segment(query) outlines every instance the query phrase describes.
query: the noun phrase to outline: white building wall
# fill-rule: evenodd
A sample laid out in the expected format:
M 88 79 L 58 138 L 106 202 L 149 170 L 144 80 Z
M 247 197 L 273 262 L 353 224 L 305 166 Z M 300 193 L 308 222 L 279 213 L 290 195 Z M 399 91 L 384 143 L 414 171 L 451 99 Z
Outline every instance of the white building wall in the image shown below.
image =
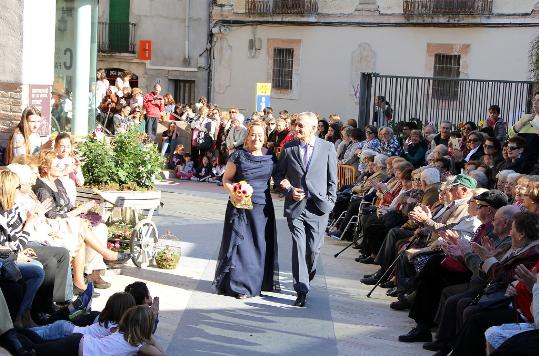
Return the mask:
M 359 75 L 353 72 L 352 65 L 353 53 L 361 43 L 369 44 L 373 52 L 369 70 L 384 74 L 419 76 L 432 76 L 432 68 L 428 66 L 427 43 L 438 44 L 470 44 L 467 62 L 467 74 L 463 73 L 463 77 L 478 79 L 529 80 L 528 53 L 531 39 L 538 33 L 538 28 L 496 28 L 480 27 L 476 28 L 404 27 L 343 27 L 287 26 L 280 27 L 259 25 L 256 29 L 256 36 L 262 39 L 262 49 L 251 59 L 248 53 L 248 42 L 253 32 L 252 26 L 231 26 L 229 33 L 217 36 L 214 66 L 215 70 L 212 101 L 224 107 L 238 106 L 249 112 L 254 111 L 256 82 L 271 82 L 267 49 L 267 39 L 298 39 L 302 40 L 299 68 L 299 87 L 296 93 L 297 99 L 285 99 L 271 98 L 271 105 L 275 110 L 286 109 L 292 112 L 310 110 L 326 115 L 332 112 L 340 113 L 344 118 L 357 117 L 358 111 L 356 98 Z

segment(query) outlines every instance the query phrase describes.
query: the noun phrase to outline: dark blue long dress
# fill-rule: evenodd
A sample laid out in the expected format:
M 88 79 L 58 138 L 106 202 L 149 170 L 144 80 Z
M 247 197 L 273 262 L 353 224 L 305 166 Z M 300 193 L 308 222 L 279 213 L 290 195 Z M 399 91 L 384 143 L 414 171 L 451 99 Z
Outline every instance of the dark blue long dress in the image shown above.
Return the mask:
M 227 207 L 221 245 L 215 275 L 214 284 L 218 292 L 230 296 L 245 295 L 250 297 L 259 295 L 261 291 L 279 291 L 277 244 L 275 214 L 269 187 L 269 183 L 273 167 L 274 157 L 269 155 L 255 156 L 243 149 L 238 149 L 231 155 L 230 160 L 237 166 L 234 182 L 245 180 L 252 186 L 254 191 L 252 198 L 253 210 L 237 209 L 229 202 Z

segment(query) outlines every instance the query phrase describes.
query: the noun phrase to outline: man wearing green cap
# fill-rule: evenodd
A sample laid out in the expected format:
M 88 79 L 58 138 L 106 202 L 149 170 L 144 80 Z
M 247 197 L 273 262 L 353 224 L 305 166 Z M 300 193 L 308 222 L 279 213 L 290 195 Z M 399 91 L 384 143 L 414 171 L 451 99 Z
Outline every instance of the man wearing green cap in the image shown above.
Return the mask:
M 473 190 L 477 187 L 477 183 L 475 179 L 465 174 L 458 174 L 451 183 L 448 184 L 453 201 L 441 215 L 439 218 L 434 219 L 429 208 L 424 206 L 418 206 L 410 213 L 410 217 L 417 223 L 422 225 L 434 234 L 431 238 L 431 241 L 438 237 L 438 231 L 444 230 L 455 227 L 458 224 L 459 233 L 468 235 L 472 235 L 476 226 L 473 222 L 468 213 L 467 208 L 468 201 L 473 195 Z
M 431 231 L 430 241 L 434 241 L 427 248 L 435 250 L 439 244 L 437 239 L 439 232 L 454 228 L 461 236 L 471 236 L 477 226 L 476 220 L 468 214 L 468 201 L 473 197 L 473 190 L 478 185 L 474 178 L 460 173 L 447 185 L 453 201 L 441 215 L 433 217 L 429 209 L 423 206 L 417 207 L 410 213 L 410 217 L 415 221 Z M 442 289 L 446 286 L 444 283 L 454 284 L 463 283 L 469 278 L 469 273 L 459 273 L 449 274 L 448 280 L 434 286 L 428 286 L 420 281 L 424 278 L 430 280 L 429 270 L 437 271 L 437 268 L 444 259 L 445 255 L 434 255 L 427 262 L 419 278 L 414 301 L 402 300 L 392 303 L 392 309 L 403 309 L 401 304 L 411 308 L 409 317 L 415 320 L 417 324 L 408 334 L 399 336 L 399 342 L 429 342 L 433 340 L 430 330 Z M 430 268 L 431 263 L 435 268 Z M 458 224 L 458 232 L 456 229 Z

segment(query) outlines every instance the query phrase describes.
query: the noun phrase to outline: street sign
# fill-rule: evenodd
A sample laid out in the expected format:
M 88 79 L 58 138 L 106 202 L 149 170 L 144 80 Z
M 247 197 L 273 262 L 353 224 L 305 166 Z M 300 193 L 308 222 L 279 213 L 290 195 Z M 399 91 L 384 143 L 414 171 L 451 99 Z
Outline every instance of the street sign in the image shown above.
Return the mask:
M 265 108 L 270 106 L 271 88 L 272 84 L 270 83 L 257 83 L 256 88 L 256 111 L 261 111 Z
M 269 106 L 271 106 L 270 103 L 270 96 L 268 95 L 257 95 L 256 111 L 263 111 L 263 109 Z
M 256 90 L 256 95 L 264 95 L 268 96 L 271 95 L 271 91 L 272 83 L 257 83 Z

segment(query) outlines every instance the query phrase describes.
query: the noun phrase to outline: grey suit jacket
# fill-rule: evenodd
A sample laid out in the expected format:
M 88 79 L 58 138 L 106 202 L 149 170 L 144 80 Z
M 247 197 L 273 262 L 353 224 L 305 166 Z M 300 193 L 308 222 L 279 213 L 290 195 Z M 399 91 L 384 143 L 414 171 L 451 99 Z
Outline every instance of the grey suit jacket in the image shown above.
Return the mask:
M 308 191 L 311 200 L 315 203 L 317 208 L 324 214 L 328 213 L 333 209 L 336 199 L 337 175 L 337 160 L 334 144 L 316 137 L 314 144 L 308 171 L 304 165 L 300 151 L 301 149 L 299 140 L 292 141 L 284 146 L 277 164 L 273 175 L 275 183 L 277 185 L 285 178 L 289 180 L 293 187 L 302 188 L 307 195 Z M 291 192 L 288 193 L 285 200 L 284 211 L 284 217 L 294 218 L 298 217 L 304 210 L 307 202 L 307 198 L 297 202 L 292 199 Z

